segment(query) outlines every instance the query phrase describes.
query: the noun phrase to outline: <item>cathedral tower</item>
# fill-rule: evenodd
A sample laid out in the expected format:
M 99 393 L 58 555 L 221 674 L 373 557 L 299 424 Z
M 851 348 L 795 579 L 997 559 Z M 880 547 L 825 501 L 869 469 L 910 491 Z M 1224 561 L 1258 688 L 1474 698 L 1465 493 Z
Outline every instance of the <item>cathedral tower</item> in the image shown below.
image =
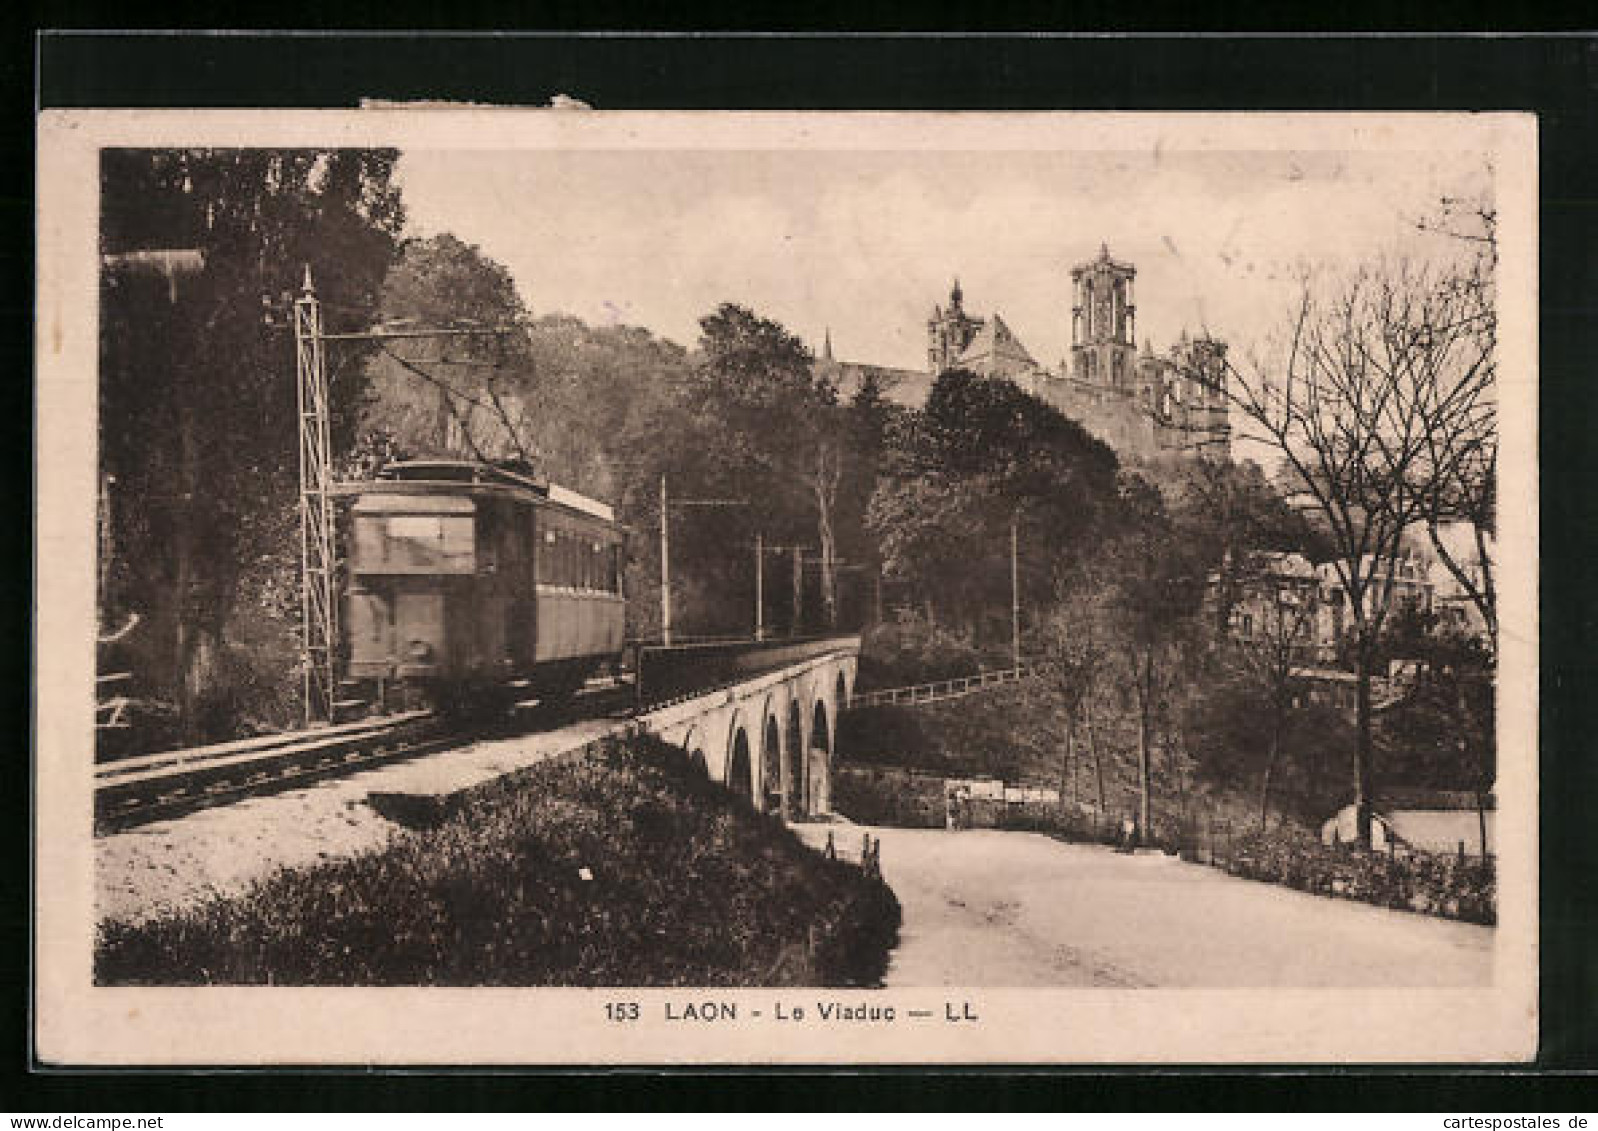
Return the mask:
M 1185 409 L 1184 425 L 1188 432 L 1187 447 L 1203 455 L 1224 458 L 1229 454 L 1231 430 L 1225 388 L 1227 377 L 1226 344 L 1206 333 L 1190 341 L 1184 332 L 1182 340 L 1172 352 L 1173 360 L 1181 379 L 1182 398 Z
M 963 293 L 957 277 L 951 289 L 947 311 L 936 304 L 928 324 L 928 372 L 935 376 L 954 366 L 956 361 L 983 328 L 984 320 L 970 316 L 963 307 Z
M 1136 272 L 1132 266 L 1112 259 L 1105 244 L 1096 259 L 1072 269 L 1073 292 L 1071 376 L 1085 383 L 1124 392 L 1133 392 L 1135 354 L 1135 303 L 1133 283 Z

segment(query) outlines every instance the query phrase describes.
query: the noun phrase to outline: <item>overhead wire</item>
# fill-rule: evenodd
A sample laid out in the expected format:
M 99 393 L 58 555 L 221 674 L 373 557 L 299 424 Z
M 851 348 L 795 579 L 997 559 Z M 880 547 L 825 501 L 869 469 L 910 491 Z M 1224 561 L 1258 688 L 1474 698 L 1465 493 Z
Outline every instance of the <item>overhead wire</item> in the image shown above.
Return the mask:
M 463 438 L 478 460 L 489 463 L 472 437 L 468 420 L 462 419 L 453 402 L 456 398 L 495 415 L 505 427 L 508 437 L 522 459 L 531 466 L 536 462 L 528 451 L 497 394 L 490 388 L 489 393 L 492 403 L 485 403 L 420 368 L 417 364 L 401 356 L 386 344 L 378 342 L 379 349 L 408 371 L 434 386 L 444 393 L 446 407 L 459 426 Z M 501 366 L 497 361 L 476 363 L 498 370 Z

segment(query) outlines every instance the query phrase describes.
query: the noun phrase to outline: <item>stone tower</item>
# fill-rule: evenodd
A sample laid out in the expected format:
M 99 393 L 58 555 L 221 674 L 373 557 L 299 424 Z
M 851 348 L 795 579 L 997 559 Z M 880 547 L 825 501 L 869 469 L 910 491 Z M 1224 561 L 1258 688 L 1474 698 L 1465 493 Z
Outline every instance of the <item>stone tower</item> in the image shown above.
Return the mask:
M 1135 302 L 1133 283 L 1136 272 L 1132 266 L 1112 259 L 1105 244 L 1096 259 L 1072 269 L 1073 292 L 1071 373 L 1078 381 L 1121 392 L 1133 392 L 1135 357 Z
M 1225 343 L 1205 333 L 1191 340 L 1184 334 L 1172 353 L 1184 415 L 1183 425 L 1187 433 L 1186 446 L 1202 455 L 1225 458 L 1229 453 L 1231 431 L 1225 389 L 1227 375 Z
M 983 328 L 984 320 L 970 316 L 963 307 L 963 293 L 957 277 L 951 289 L 948 308 L 944 309 L 936 305 L 928 322 L 928 372 L 936 376 L 951 367 Z

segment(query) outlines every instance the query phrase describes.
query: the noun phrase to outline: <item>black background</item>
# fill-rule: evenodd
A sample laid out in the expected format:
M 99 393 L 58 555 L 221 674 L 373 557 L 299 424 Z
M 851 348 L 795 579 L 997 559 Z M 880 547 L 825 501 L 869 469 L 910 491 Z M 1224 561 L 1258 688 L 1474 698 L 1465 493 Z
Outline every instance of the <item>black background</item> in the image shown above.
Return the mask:
M 0 788 L 9 804 L 11 868 L 0 873 L 6 991 L 0 1022 L 7 1040 L 0 1109 L 16 1112 L 465 1108 L 650 1110 L 768 1106 L 803 1109 L 1039 1106 L 1117 1110 L 1364 1109 L 1453 1111 L 1598 1110 L 1598 1087 L 1573 1071 L 1598 1067 L 1598 950 L 1592 893 L 1598 886 L 1598 755 L 1592 735 L 1598 605 L 1594 549 L 1598 286 L 1598 40 L 1591 36 L 1263 35 L 1010 36 L 545 34 L 531 35 L 348 33 L 221 35 L 59 32 L 14 38 L 19 51 L 2 71 L 12 108 L 25 107 L 31 74 L 36 107 L 351 107 L 364 97 L 537 105 L 562 92 L 601 108 L 1231 110 L 1531 110 L 1539 115 L 1541 230 L 1542 1051 L 1540 1068 L 1107 1071 L 830 1071 L 819 1081 L 802 1073 L 603 1071 L 586 1074 L 361 1072 L 75 1073 L 42 1069 L 31 1060 L 29 969 L 29 770 L 19 741 L 6 754 Z M 18 398 L 4 437 L 20 482 L 31 474 L 27 400 L 31 365 L 31 113 L 5 119 L 4 242 L 7 391 Z M 1197 15 L 1170 3 L 1127 11 L 1100 4 L 1073 15 L 1129 27 L 1183 28 Z M 337 18 L 371 27 L 396 18 L 435 27 L 459 13 L 417 3 L 399 10 L 370 3 L 342 6 Z M 807 13 L 814 24 L 907 28 L 917 16 L 901 4 L 866 16 L 852 6 L 823 4 Z M 115 23 L 127 13 L 92 3 L 34 17 L 56 28 Z M 27 564 L 14 575 L 10 639 L 28 642 Z M 167 25 L 248 18 L 250 12 L 173 6 L 164 12 Z M 31 722 L 22 694 L 30 667 L 20 648 L 7 687 L 21 733 Z M 598 19 L 589 7 L 503 13 L 553 24 Z M 963 14 L 991 28 L 1029 24 L 1003 3 Z M 603 27 L 668 26 L 658 13 L 609 14 Z M 7 492 L 7 528 L 29 529 L 23 491 Z M 1365 26 L 1389 27 L 1406 14 L 1390 7 Z M 1469 6 L 1442 11 L 1444 21 L 1470 20 Z M 1345 13 L 1313 12 L 1302 28 Z M 743 11 L 720 26 L 749 26 Z

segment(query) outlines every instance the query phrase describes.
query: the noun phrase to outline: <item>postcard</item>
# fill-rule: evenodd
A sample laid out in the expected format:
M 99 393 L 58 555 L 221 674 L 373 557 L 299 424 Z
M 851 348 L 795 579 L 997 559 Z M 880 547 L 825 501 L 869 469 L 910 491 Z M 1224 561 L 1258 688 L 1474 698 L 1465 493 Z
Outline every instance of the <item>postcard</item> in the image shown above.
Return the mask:
M 1520 1063 L 1537 1054 L 1537 124 L 1518 114 L 609 112 L 568 100 L 540 110 L 382 105 L 349 111 L 45 110 L 38 123 L 34 942 L 35 1054 L 45 1065 L 667 1065 Z

